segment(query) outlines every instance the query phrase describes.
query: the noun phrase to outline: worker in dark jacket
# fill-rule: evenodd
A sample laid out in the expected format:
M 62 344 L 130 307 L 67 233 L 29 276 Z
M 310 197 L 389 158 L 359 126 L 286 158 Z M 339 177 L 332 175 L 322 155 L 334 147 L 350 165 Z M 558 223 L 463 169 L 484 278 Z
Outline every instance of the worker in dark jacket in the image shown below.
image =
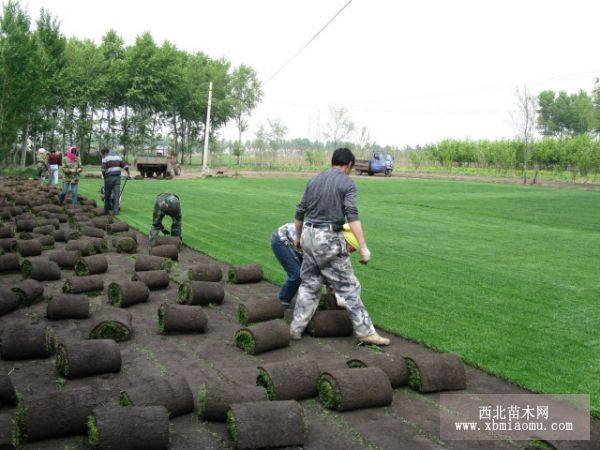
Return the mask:
M 163 193 L 157 196 L 154 208 L 153 217 L 153 221 L 149 236 L 150 246 L 154 245 L 157 237 L 161 231 L 165 234 L 169 234 L 172 236 L 181 237 L 181 223 L 182 219 L 180 201 L 177 195 L 170 193 Z M 168 214 L 172 219 L 172 224 L 170 233 L 162 223 L 162 221 Z
M 345 221 L 355 236 L 358 245 L 359 261 L 363 264 L 368 264 L 371 254 L 366 244 L 360 220 L 356 201 L 357 193 L 356 186 L 349 176 L 355 161 L 353 153 L 348 148 L 341 148 L 334 151 L 332 158 L 332 168 L 320 174 L 309 182 L 297 208 L 295 217 L 296 237 L 295 246 L 298 251 L 303 251 L 303 260 L 300 273 L 301 283 L 297 296 L 290 332 L 292 340 L 298 340 L 314 314 L 318 306 L 322 284 L 325 281 L 346 302 L 346 309 L 352 321 L 355 335 L 361 343 L 379 345 L 389 345 L 390 341 L 377 333 L 371 319 L 360 298 L 361 286 L 354 273 L 343 233 Z
M 125 170 L 129 180 L 130 176 L 129 167 L 120 156 L 110 151 L 107 147 L 103 147 L 100 152 L 102 157 L 102 172 L 104 179 L 104 192 L 105 196 L 104 201 L 104 210 L 107 215 L 110 211 L 112 206 L 114 215 L 119 215 L 121 170 Z

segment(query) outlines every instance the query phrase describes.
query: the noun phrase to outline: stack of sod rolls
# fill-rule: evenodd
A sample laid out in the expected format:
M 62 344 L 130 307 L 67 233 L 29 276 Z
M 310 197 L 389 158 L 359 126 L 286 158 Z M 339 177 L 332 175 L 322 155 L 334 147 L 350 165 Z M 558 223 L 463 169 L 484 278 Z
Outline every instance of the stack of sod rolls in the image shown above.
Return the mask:
M 121 308 L 107 307 L 103 307 L 100 311 L 96 312 L 87 323 L 82 325 L 84 328 L 84 333 L 91 339 L 112 339 L 117 342 L 121 342 L 130 339 L 133 333 L 132 321 L 132 317 L 130 312 Z
M 239 348 L 247 353 L 255 355 L 260 353 L 279 348 L 287 347 L 290 342 L 290 336 L 289 327 L 283 320 L 271 320 L 251 326 L 242 328 L 236 332 L 234 337 L 236 344 Z
M 54 334 L 51 328 L 43 324 L 27 325 L 14 323 L 2 330 L 0 337 L 2 344 L 0 347 L 0 357 L 5 360 L 16 360 L 46 358 L 53 354 L 55 345 Z
M 108 302 L 114 306 L 125 308 L 135 304 L 145 302 L 148 300 L 150 292 L 149 288 L 143 283 L 139 281 L 129 281 L 131 282 L 111 283 L 108 287 Z
M 198 393 L 198 397 L 199 415 L 201 419 L 212 421 L 225 421 L 227 417 L 227 413 L 233 403 L 260 401 L 267 400 L 266 392 L 264 388 L 248 384 L 243 384 L 225 380 L 216 379 L 201 384 Z
M 280 301 L 276 298 L 266 299 L 240 304 L 238 308 L 238 320 L 242 325 L 246 325 L 257 322 L 265 321 L 282 318 L 284 317 L 284 309 Z
M 227 424 L 229 433 L 237 449 L 248 449 L 295 446 L 303 446 L 305 437 L 305 427 L 303 411 L 299 403 L 293 400 L 286 401 L 267 401 L 240 403 L 232 404 L 227 416 Z
M 203 333 L 206 329 L 208 321 L 208 317 L 201 307 L 190 305 L 176 305 L 164 303 L 159 306 L 158 313 L 159 330 L 161 333 L 174 332 Z
M 298 359 L 272 363 L 268 363 L 258 367 L 257 385 L 262 386 L 266 389 L 269 400 L 302 400 L 308 398 L 315 397 L 318 392 L 318 382 L 320 374 L 319 368 L 315 360 L 307 358 L 300 358 Z
M 466 376 L 464 366 L 461 360 L 457 355 L 450 353 L 425 353 L 407 356 L 406 361 L 409 371 L 409 382 L 410 387 L 421 392 L 434 392 L 448 390 L 461 390 L 466 388 Z
M 132 449 L 165 450 L 169 448 L 170 436 L 169 416 L 167 410 L 161 406 L 135 406 L 126 408 L 115 405 L 108 405 L 95 408 L 87 420 L 87 433 L 89 442 L 92 447 L 100 449 Z
M 141 380 L 136 380 L 136 383 L 128 387 L 121 389 L 119 402 L 121 406 L 163 406 L 168 410 L 171 417 L 174 417 L 192 412 L 194 408 L 193 395 L 188 383 L 184 377 L 175 375 L 168 378 L 163 378 L 157 377 Z
M 384 406 L 391 404 L 393 391 L 388 376 L 379 367 L 367 367 L 359 369 L 342 369 L 321 373 L 318 384 L 319 398 L 322 404 L 329 409 L 340 411 L 345 411 L 364 408 Z
M 108 373 L 119 372 L 121 367 L 121 354 L 118 346 L 114 340 L 110 339 L 97 339 L 93 340 L 88 340 L 65 342 L 58 345 L 56 352 L 56 368 L 59 374 L 66 378 L 71 379 Z
M 233 283 L 254 283 L 259 282 L 263 279 L 263 275 L 262 266 L 255 264 L 257 265 L 233 266 L 229 269 L 228 276 L 229 281 Z
M 201 305 L 205 306 L 212 303 L 215 304 L 221 304 L 225 295 L 223 286 L 219 283 L 215 282 L 187 281 L 181 284 L 178 291 L 178 302 L 183 304 L 196 305 Z

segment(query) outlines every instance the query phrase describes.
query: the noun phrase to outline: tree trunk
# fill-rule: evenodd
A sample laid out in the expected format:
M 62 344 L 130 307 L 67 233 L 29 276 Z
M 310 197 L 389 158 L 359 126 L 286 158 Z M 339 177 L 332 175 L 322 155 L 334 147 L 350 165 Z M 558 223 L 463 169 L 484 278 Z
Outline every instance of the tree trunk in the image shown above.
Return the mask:
M 28 122 L 23 129 L 23 134 L 22 138 L 23 140 L 21 148 L 21 167 L 25 168 L 26 166 L 27 147 L 27 143 L 29 135 L 29 132 L 30 126 Z
M 172 121 L 173 131 L 174 142 L 173 153 L 175 158 L 177 158 L 178 152 L 179 154 L 178 145 L 178 139 L 177 122 L 177 118 L 176 113 L 173 113 L 173 117 Z

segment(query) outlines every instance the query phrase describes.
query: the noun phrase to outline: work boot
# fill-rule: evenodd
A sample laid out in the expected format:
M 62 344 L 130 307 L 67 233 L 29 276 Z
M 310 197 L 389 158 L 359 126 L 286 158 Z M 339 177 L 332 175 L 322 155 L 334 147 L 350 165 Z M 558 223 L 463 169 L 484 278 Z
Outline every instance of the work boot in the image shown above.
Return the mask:
M 363 337 L 359 337 L 358 339 L 361 344 L 373 345 L 382 346 L 387 346 L 390 344 L 390 340 L 387 338 L 381 336 L 377 333 L 376 332 L 374 333 Z

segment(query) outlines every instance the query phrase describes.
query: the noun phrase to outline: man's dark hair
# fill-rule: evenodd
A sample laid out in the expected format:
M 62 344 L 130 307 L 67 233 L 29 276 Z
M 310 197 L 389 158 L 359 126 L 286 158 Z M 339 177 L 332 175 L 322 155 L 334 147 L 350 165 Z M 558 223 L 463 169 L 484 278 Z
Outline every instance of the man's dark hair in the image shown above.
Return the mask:
M 105 146 L 101 148 L 100 153 L 103 155 L 109 153 L 110 150 L 109 149 L 107 146 Z
M 337 148 L 333 153 L 331 162 L 332 166 L 342 166 L 346 165 L 350 163 L 353 165 L 355 164 L 355 157 L 351 150 L 347 148 Z

